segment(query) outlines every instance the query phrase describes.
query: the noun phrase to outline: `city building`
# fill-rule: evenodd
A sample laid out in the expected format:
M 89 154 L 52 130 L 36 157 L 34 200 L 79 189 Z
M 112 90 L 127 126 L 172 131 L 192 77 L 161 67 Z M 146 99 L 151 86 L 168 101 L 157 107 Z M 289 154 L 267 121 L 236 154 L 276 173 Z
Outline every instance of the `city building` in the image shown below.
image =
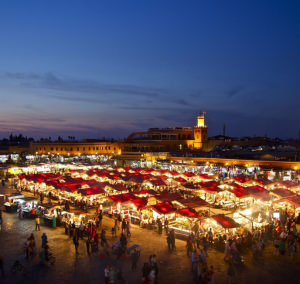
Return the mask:
M 43 142 L 38 141 L 30 143 L 30 153 L 37 155 L 46 155 L 67 156 L 77 156 L 100 155 L 105 155 L 110 156 L 115 154 L 119 154 L 121 150 L 121 145 L 117 142 L 105 141 L 90 139 L 83 142 L 77 142 L 63 141 L 49 142 L 51 141 Z
M 131 134 L 124 140 L 122 150 L 125 152 L 142 152 L 165 151 L 177 150 L 192 149 L 201 149 L 203 146 L 203 144 L 208 142 L 208 128 L 204 122 L 204 112 L 197 117 L 197 126 L 195 126 L 193 131 L 191 127 L 177 127 L 155 128 L 150 128 L 145 132 L 135 132 Z

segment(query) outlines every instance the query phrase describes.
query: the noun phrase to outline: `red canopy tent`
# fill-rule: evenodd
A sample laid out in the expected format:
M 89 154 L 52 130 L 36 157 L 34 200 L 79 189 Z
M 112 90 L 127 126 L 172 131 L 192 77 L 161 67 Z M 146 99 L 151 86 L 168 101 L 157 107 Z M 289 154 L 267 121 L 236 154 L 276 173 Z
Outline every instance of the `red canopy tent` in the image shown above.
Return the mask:
M 179 177 L 175 178 L 172 179 L 180 183 L 185 183 L 188 181 L 186 179 Z
M 261 186 L 268 186 L 272 184 L 272 183 L 273 182 L 268 179 L 263 178 L 259 179 L 256 179 L 253 181 Z
M 185 175 L 187 177 L 193 177 L 196 175 L 194 173 L 190 172 L 186 172 L 182 174 Z
M 147 182 L 149 182 L 154 186 L 166 186 L 165 182 L 161 179 L 156 179 L 152 180 L 148 180 Z
M 173 209 L 173 206 L 168 202 L 162 202 L 164 203 L 160 203 L 153 205 L 149 206 L 146 208 L 151 208 L 159 214 L 161 215 L 165 215 L 175 213 L 176 211 L 177 210 Z
M 199 189 L 202 190 L 212 192 L 216 192 L 214 193 L 219 192 L 220 192 L 223 190 L 221 189 L 217 186 L 213 186 L 209 187 L 204 187 Z
M 296 195 L 295 193 L 287 189 L 283 188 L 275 188 L 274 190 L 270 190 L 269 193 L 270 194 L 272 194 L 278 197 L 283 198 L 290 197 Z
M 192 218 L 198 218 L 198 213 L 194 210 L 190 208 L 186 207 L 188 208 L 184 208 L 177 210 L 177 213 L 185 217 Z
M 72 185 L 68 185 L 61 187 L 60 190 L 68 192 L 73 192 L 78 191 L 78 186 Z
M 128 190 L 125 186 L 121 184 L 117 184 L 113 185 L 112 184 L 108 184 L 107 186 L 117 191 L 121 192 L 128 191 Z
M 240 227 L 240 224 L 239 224 L 232 219 L 233 218 L 228 217 L 223 214 L 219 214 L 211 217 L 213 219 L 218 223 L 224 228 L 227 229 L 231 228 L 235 228 Z
M 295 206 L 296 207 L 300 207 L 300 197 L 299 195 L 295 195 L 295 196 L 284 198 L 283 199 L 274 201 L 273 204 L 281 203 L 286 202 L 290 204 Z
M 240 199 L 250 197 L 251 195 L 249 191 L 247 191 L 247 189 L 243 187 L 237 187 L 239 188 L 235 188 L 230 190 L 227 190 L 232 193 L 238 198 Z
M 268 201 L 272 198 L 269 196 L 269 192 L 265 188 L 258 186 L 249 186 L 251 187 L 246 187 L 246 190 L 250 193 L 253 198 L 258 199 L 262 201 Z
M 212 187 L 219 186 L 220 184 L 219 182 L 211 181 L 205 181 L 207 182 L 203 182 L 195 183 L 195 185 L 200 185 L 202 187 Z
M 82 195 L 83 196 L 94 195 L 101 194 L 105 193 L 104 189 L 99 187 L 90 187 L 92 188 L 79 189 L 77 192 L 77 193 Z
M 207 174 L 198 174 L 197 177 L 201 178 L 199 179 L 208 180 L 213 180 L 214 178 L 214 177 Z

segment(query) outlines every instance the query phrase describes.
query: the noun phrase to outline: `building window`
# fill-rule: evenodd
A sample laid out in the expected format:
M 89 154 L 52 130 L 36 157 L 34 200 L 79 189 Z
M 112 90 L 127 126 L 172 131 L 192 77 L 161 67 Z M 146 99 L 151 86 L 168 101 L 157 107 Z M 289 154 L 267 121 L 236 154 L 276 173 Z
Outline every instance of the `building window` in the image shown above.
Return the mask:
M 51 151 L 53 151 L 53 147 L 51 147 Z
M 98 147 L 96 147 L 96 150 L 98 150 Z
M 95 151 L 95 147 L 93 147 L 94 152 Z
M 100 147 L 100 150 L 103 150 L 103 147 Z
M 44 152 L 46 149 L 46 147 L 44 147 Z
M 68 151 L 68 149 L 69 148 L 65 147 L 65 151 Z
M 71 146 L 70 151 L 73 151 L 73 148 Z
M 105 147 L 105 150 L 107 150 L 107 147 Z
M 56 151 L 58 151 L 58 147 L 56 147 Z
M 89 152 L 91 148 L 89 146 Z
M 186 139 L 186 135 L 184 133 L 182 136 L 182 139 Z
M 188 135 L 188 139 L 191 139 L 191 135 L 189 133 Z
M 77 147 L 77 151 L 79 151 L 79 147 Z
M 179 133 L 178 137 L 179 141 L 181 139 L 181 135 Z
M 117 148 L 114 148 L 114 152 L 116 149 Z
M 108 149 L 110 150 L 111 148 L 109 145 Z
M 85 151 L 85 147 L 83 147 L 83 151 Z
M 61 151 L 63 151 L 63 147 L 61 147 Z

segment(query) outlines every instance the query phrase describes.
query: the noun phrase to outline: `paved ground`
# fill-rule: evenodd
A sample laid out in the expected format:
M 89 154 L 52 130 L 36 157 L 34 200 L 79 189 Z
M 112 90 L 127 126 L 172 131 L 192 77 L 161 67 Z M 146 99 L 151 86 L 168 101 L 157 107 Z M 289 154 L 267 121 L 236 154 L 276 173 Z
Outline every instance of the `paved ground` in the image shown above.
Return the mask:
M 176 239 L 176 250 L 168 252 L 167 248 L 166 236 L 134 226 L 132 226 L 132 236 L 128 239 L 129 245 L 138 244 L 142 246 L 142 252 L 137 271 L 132 272 L 130 258 L 119 260 L 114 256 L 108 259 L 100 258 L 100 254 L 92 254 L 88 256 L 86 252 L 85 241 L 80 241 L 79 254 L 75 253 L 74 245 L 62 228 L 54 228 L 45 227 L 42 223 L 40 232 L 34 232 L 35 220 L 19 219 L 17 213 L 7 213 L 3 212 L 4 221 L 0 233 L 0 254 L 4 256 L 6 277 L 0 276 L 0 283 L 49 283 L 53 284 L 60 283 L 104 283 L 104 265 L 114 266 L 123 270 L 125 279 L 129 284 L 141 283 L 143 263 L 148 261 L 149 255 L 155 253 L 157 257 L 157 261 L 159 268 L 159 283 L 194 283 L 193 276 L 190 271 L 190 256 L 186 257 L 185 242 Z M 245 266 L 235 266 L 237 283 L 300 283 L 300 272 L 299 268 L 300 260 L 300 245 L 294 260 L 290 260 L 287 256 L 280 260 L 273 259 L 273 247 L 270 241 L 266 248 L 264 257 L 257 265 L 252 264 L 251 257 L 248 251 L 243 252 L 245 260 Z M 41 265 L 37 256 L 26 259 L 25 254 L 21 248 L 22 244 L 32 232 L 35 233 L 38 249 L 41 245 L 41 236 L 44 231 L 48 236 L 49 243 L 57 262 L 53 266 L 49 263 Z M 223 259 L 224 253 L 214 249 L 209 251 L 208 265 L 213 265 L 215 269 L 215 283 L 228 283 L 226 274 L 228 265 Z M 28 273 L 25 277 L 19 273 L 13 275 L 10 270 L 16 258 L 28 269 Z M 112 219 L 105 217 L 101 229 L 105 228 L 109 230 L 112 226 Z M 108 236 L 108 243 L 112 244 L 118 239 Z M 5 193 L 12 190 L 0 187 L 0 193 Z

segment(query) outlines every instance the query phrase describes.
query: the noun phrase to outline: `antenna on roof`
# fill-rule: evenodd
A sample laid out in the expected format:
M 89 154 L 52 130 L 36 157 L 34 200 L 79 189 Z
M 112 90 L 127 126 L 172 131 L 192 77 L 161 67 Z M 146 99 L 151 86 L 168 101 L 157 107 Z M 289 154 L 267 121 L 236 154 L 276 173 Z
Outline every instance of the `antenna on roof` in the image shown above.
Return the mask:
M 225 138 L 226 130 L 226 125 L 224 123 L 223 128 L 223 135 Z

